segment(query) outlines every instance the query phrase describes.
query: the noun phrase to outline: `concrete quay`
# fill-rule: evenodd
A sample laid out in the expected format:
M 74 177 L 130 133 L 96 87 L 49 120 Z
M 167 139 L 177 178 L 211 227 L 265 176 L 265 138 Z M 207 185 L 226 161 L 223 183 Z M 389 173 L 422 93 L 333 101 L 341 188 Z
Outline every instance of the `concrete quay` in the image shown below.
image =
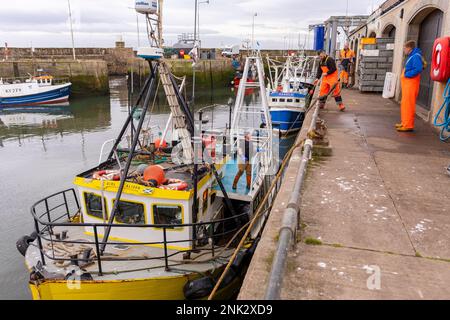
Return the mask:
M 328 101 L 326 110 L 321 112 L 321 118 L 326 120 L 329 138 L 333 153 L 330 157 L 315 157 L 309 167 L 307 180 L 303 192 L 298 242 L 290 252 L 284 277 L 281 295 L 281 299 L 450 299 L 450 187 L 450 178 L 445 173 L 445 169 L 450 163 L 450 145 L 439 141 L 437 133 L 424 121 L 418 118 L 415 133 L 396 133 L 394 126 L 399 117 L 399 104 L 375 94 L 362 94 L 355 90 L 346 90 L 342 94 L 347 107 L 345 114 L 338 112 L 333 100 Z M 239 299 L 263 299 L 276 245 L 283 212 L 290 193 L 292 176 L 298 168 L 300 155 L 299 149 L 293 156 L 281 189 L 239 295 Z M 307 135 L 304 129 L 299 136 Z

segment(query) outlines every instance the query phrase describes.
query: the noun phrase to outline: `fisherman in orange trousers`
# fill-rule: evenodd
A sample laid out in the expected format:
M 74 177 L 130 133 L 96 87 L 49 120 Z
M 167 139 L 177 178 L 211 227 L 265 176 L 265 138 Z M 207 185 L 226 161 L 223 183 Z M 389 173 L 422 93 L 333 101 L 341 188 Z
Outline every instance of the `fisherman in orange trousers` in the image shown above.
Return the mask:
M 321 85 L 320 89 L 320 93 L 319 106 L 322 110 L 325 106 L 326 102 L 326 97 L 336 83 L 336 86 L 332 94 L 338 106 L 340 111 L 345 111 L 345 107 L 342 100 L 341 94 L 341 90 L 339 82 L 339 76 L 335 61 L 332 57 L 328 56 L 324 50 L 318 52 L 321 59 L 317 73 L 317 78 L 314 84 L 317 85 L 319 81 L 319 79 L 323 76 Z
M 345 43 L 344 47 L 345 48 L 340 51 L 340 60 L 342 69 L 340 75 L 340 77 L 343 88 L 347 88 L 349 84 L 349 76 L 351 65 L 353 62 L 354 64 L 355 55 L 354 51 L 349 48 L 349 44 Z
M 404 46 L 404 52 L 407 57 L 404 69 L 401 78 L 402 97 L 401 104 L 401 123 L 395 125 L 398 132 L 410 132 L 414 130 L 416 103 L 419 92 L 421 74 L 424 69 L 424 64 L 421 50 L 416 47 L 415 41 L 407 41 Z

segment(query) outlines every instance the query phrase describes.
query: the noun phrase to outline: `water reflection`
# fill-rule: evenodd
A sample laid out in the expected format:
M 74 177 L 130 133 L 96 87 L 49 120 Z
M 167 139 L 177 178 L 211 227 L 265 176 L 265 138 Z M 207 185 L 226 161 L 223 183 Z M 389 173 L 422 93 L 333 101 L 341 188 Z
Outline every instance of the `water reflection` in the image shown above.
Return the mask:
M 47 136 L 57 134 L 61 136 L 72 133 L 95 130 L 101 130 L 111 126 L 111 116 L 109 98 L 105 97 L 97 97 L 75 101 L 66 107 L 35 107 L 16 109 L 0 109 L 0 116 L 1 121 L 0 136 L 3 140 L 18 140 L 20 145 L 25 138 L 36 136 L 43 138 Z

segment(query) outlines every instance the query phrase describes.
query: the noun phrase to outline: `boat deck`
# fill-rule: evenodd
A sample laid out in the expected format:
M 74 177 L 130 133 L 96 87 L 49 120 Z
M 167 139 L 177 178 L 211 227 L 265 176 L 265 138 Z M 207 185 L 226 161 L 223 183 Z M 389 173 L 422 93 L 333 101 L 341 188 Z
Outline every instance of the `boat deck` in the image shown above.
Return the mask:
M 98 265 L 96 256 L 91 254 L 91 264 L 82 268 L 83 271 L 91 274 L 94 280 L 122 280 L 178 276 L 185 274 L 206 272 L 226 264 L 233 252 L 233 248 L 224 250 L 220 247 L 216 247 L 214 258 L 210 251 L 202 251 L 200 247 L 198 253 L 191 253 L 190 259 L 183 259 L 183 251 L 168 250 L 169 262 L 169 271 L 165 271 L 165 262 L 164 258 L 149 260 L 135 260 L 137 259 L 157 257 L 164 257 L 164 249 L 155 247 L 140 245 L 135 245 L 126 242 L 114 241 L 114 244 L 107 245 L 105 252 L 101 259 L 103 275 L 98 275 Z M 45 257 L 44 276 L 51 279 L 64 279 L 65 276 L 79 267 L 71 265 L 70 261 L 63 261 L 57 259 L 70 259 L 71 254 L 90 248 L 95 252 L 94 237 L 86 235 L 84 227 L 72 227 L 68 233 L 68 238 L 64 241 L 85 241 L 87 244 L 67 244 L 47 241 L 43 240 L 43 245 L 46 255 L 51 257 L 55 256 L 55 260 Z M 36 240 L 28 249 L 26 255 L 26 263 L 29 269 L 40 261 L 41 257 Z M 68 229 L 61 227 L 54 227 L 55 234 Z M 116 261 L 121 258 L 125 261 Z
M 254 192 L 252 192 L 246 188 L 246 173 L 244 172 L 237 185 L 237 189 L 235 190 L 232 188 L 235 177 L 238 172 L 238 165 L 237 160 L 233 159 L 228 160 L 224 166 L 224 174 L 222 180 L 222 182 L 229 198 L 233 200 L 237 200 L 242 201 L 249 202 L 253 201 L 254 197 Z M 216 192 L 217 190 L 218 195 L 224 197 L 218 184 L 215 188 Z M 256 173 L 253 173 L 253 180 L 256 179 Z
M 193 165 L 179 166 L 169 162 L 165 161 L 155 164 L 148 160 L 144 160 L 140 161 L 133 161 L 130 167 L 129 173 L 127 181 L 133 183 L 142 184 L 134 178 L 132 178 L 140 165 L 142 164 L 151 165 L 157 165 L 161 166 L 165 170 L 165 179 L 178 179 L 183 181 L 187 183 L 188 185 L 187 191 L 192 190 L 194 186 L 193 177 Z M 94 173 L 99 170 L 120 170 L 119 166 L 117 162 L 113 164 L 109 165 L 104 165 L 99 168 L 93 169 L 81 174 L 77 177 L 92 179 Z M 199 175 L 199 179 L 203 178 L 205 173 Z M 124 165 L 122 162 L 122 166 Z

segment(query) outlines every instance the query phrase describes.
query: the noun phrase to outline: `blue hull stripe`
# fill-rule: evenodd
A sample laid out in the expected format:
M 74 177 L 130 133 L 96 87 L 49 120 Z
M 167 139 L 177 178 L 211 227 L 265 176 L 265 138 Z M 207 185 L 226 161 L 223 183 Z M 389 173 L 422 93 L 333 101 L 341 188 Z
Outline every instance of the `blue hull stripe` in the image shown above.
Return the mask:
M 162 58 L 162 55 L 139 55 L 137 56 L 146 60 L 157 60 Z
M 303 124 L 304 119 L 305 115 L 304 112 L 299 112 L 287 110 L 283 110 L 281 111 L 270 111 L 273 127 L 284 132 L 287 131 L 296 131 L 300 130 Z
M 58 89 L 52 90 L 47 92 L 24 96 L 7 98 L 0 98 L 0 106 L 6 105 L 10 106 L 11 105 L 17 105 L 32 104 L 50 102 L 53 100 L 56 100 L 64 98 L 70 95 L 70 86 L 65 87 Z

